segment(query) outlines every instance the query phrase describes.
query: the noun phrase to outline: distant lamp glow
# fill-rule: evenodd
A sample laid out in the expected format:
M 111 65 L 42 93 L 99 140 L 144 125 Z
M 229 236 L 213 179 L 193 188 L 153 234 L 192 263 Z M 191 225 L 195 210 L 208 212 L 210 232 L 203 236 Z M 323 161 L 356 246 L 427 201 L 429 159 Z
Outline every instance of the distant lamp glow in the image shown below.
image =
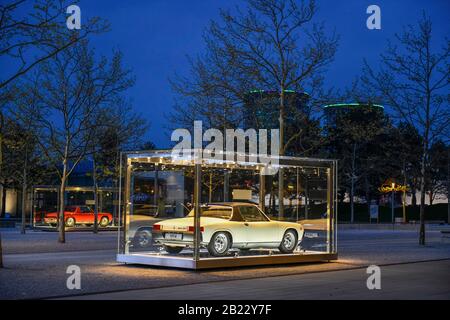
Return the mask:
M 391 184 L 386 183 L 381 186 L 378 190 L 383 193 L 391 193 L 391 207 L 392 223 L 394 223 L 394 198 L 395 192 L 403 192 L 403 199 L 402 203 L 403 209 L 403 222 L 406 223 L 406 217 L 405 202 L 406 192 L 409 188 L 405 185 L 397 184 L 395 182 L 391 182 Z

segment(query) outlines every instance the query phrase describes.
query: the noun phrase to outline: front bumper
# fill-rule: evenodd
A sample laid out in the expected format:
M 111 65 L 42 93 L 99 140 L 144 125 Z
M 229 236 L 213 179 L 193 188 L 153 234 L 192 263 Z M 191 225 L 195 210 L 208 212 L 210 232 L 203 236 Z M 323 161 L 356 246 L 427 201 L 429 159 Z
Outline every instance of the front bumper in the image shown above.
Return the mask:
M 58 222 L 58 219 L 56 218 L 44 218 L 43 220 L 45 224 L 54 224 Z

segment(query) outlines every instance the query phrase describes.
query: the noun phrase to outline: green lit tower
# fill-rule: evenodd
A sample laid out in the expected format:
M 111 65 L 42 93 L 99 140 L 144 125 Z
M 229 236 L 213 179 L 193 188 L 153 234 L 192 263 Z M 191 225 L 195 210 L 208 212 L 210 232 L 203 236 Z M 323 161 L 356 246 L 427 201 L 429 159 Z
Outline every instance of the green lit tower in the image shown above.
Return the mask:
M 361 122 L 365 122 L 369 121 L 373 118 L 382 115 L 384 112 L 384 107 L 378 104 L 350 103 L 338 103 L 334 104 L 325 105 L 323 108 L 325 115 L 326 127 L 334 127 L 338 126 L 343 118 L 349 119 L 350 117 L 352 121 Z

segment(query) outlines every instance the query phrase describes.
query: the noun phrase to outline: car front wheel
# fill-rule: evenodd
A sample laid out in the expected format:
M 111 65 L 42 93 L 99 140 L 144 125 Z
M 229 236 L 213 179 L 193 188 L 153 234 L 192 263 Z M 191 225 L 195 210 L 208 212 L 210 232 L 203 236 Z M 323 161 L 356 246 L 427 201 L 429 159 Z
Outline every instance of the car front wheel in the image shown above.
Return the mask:
M 76 222 L 75 223 L 75 219 L 71 217 L 70 217 L 66 219 L 66 227 L 74 227 Z
M 297 233 L 293 230 L 290 229 L 285 232 L 283 236 L 282 240 L 280 244 L 279 249 L 282 253 L 292 253 L 295 249 L 297 245 L 298 238 Z
M 99 224 L 100 224 L 101 227 L 105 227 L 108 226 L 109 222 L 109 219 L 106 217 L 102 217 Z
M 231 246 L 231 240 L 229 234 L 225 232 L 216 232 L 212 237 L 208 245 L 208 252 L 213 256 L 225 256 L 228 252 Z

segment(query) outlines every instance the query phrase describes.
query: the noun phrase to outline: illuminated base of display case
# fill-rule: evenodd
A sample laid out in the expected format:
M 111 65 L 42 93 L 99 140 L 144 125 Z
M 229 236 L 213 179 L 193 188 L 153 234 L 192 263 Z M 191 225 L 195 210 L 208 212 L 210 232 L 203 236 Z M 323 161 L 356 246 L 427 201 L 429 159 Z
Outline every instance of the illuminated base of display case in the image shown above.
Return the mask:
M 294 264 L 298 263 L 327 262 L 333 260 L 337 260 L 337 253 L 305 252 L 301 254 L 278 254 L 258 256 L 223 257 L 217 258 L 205 258 L 195 261 L 190 257 L 182 257 L 141 253 L 117 254 L 117 261 L 122 263 L 131 264 L 137 264 L 170 267 L 188 269 L 201 269 L 250 266 L 265 265 Z

